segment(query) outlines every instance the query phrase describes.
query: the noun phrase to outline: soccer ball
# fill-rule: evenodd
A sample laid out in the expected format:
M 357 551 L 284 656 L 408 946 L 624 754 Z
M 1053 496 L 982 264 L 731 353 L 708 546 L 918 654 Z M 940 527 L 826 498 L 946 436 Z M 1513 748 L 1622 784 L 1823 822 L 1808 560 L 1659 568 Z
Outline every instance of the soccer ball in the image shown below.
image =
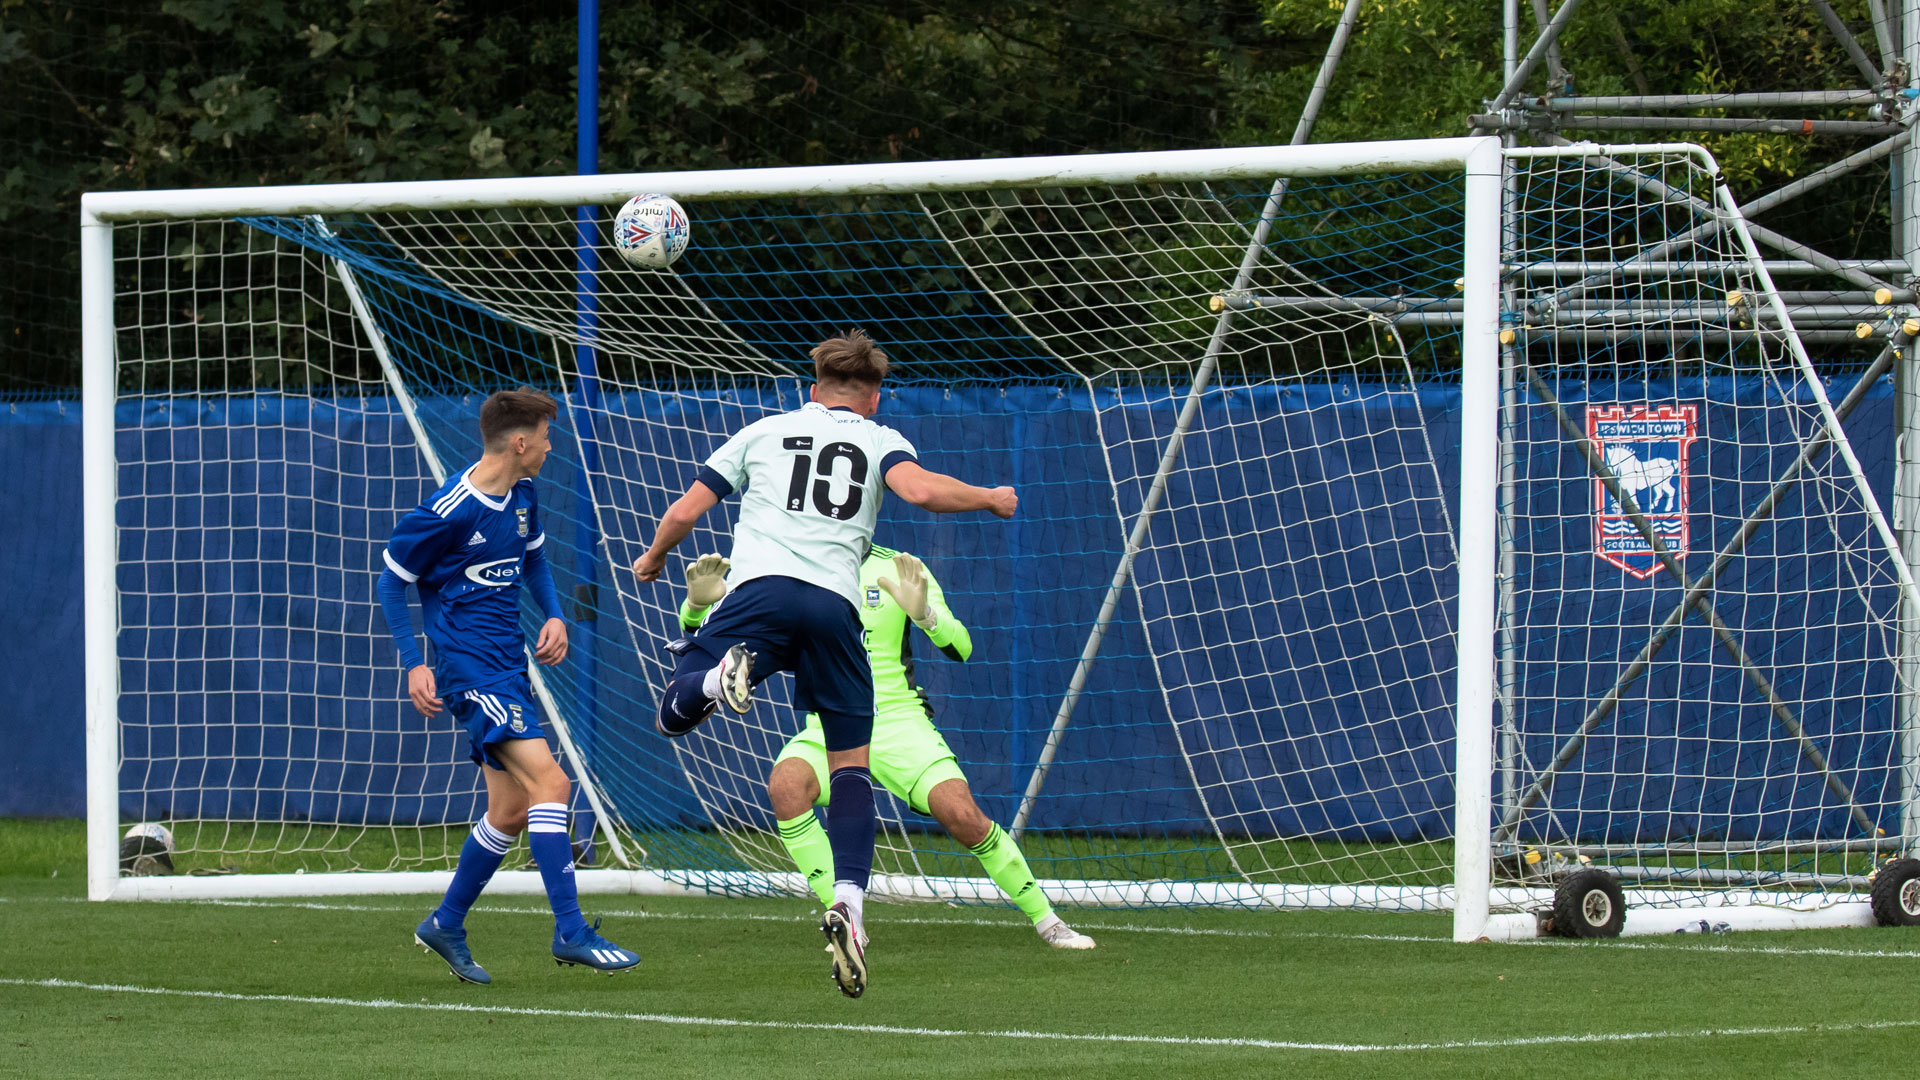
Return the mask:
M 652 193 L 637 195 L 628 201 L 616 215 L 613 232 L 615 248 L 628 263 L 637 267 L 663 269 L 672 265 L 687 248 L 690 238 L 689 219 L 680 204 L 668 195 Z
M 120 850 L 120 867 L 122 872 L 134 876 L 148 876 L 158 874 L 170 874 L 174 872 L 171 856 L 174 850 L 174 836 L 168 828 L 158 823 L 141 823 L 128 829 L 124 835 Z

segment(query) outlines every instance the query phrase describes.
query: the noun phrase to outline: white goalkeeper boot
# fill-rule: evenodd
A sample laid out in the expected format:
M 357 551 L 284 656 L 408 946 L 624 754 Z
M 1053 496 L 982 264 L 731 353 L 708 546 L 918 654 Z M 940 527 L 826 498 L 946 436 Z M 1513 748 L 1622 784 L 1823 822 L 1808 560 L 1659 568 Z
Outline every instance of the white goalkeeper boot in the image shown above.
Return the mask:
M 1088 950 L 1097 947 L 1094 939 L 1071 928 L 1056 914 L 1050 914 L 1035 926 L 1036 932 L 1045 943 L 1054 948 L 1073 950 Z

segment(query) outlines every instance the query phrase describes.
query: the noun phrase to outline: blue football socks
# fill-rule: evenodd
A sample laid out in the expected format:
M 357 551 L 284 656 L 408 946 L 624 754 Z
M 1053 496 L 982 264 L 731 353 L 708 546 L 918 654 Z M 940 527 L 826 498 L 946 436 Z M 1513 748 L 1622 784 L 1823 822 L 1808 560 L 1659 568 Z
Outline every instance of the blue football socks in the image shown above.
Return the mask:
M 568 836 L 566 807 L 561 803 L 551 802 L 533 805 L 528 812 L 528 837 L 533 856 L 539 868 L 556 923 L 556 940 L 570 940 L 585 928 L 586 923 L 579 907 L 570 840 Z
M 826 829 L 832 849 L 835 882 L 851 884 L 864 892 L 869 882 L 877 827 L 871 776 L 868 768 L 857 766 L 842 766 L 831 773 Z
M 483 816 L 476 824 L 464 844 L 451 882 L 440 906 L 433 914 L 439 926 L 450 929 L 462 926 L 466 915 L 497 869 L 516 838 L 495 829 Z

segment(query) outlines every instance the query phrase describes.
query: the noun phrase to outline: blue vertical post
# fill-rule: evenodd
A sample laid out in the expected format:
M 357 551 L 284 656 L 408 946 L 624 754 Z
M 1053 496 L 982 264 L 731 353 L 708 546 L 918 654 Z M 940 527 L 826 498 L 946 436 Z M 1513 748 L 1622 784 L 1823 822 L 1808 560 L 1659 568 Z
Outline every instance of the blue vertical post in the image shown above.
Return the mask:
M 1017 808 L 1017 794 L 1021 788 L 1022 778 L 1032 767 L 1024 748 L 1028 709 L 1026 679 L 1027 639 L 1030 629 L 1021 616 L 1017 595 L 1012 606 L 1013 622 L 1008 636 L 1010 644 L 1010 692 L 1008 757 L 1010 808 Z M 1012 402 L 1010 448 L 1011 482 L 1017 492 L 1025 492 L 1027 475 L 1023 466 L 1029 455 L 1021 450 L 1029 445 L 1028 420 L 1021 398 Z M 1004 532 L 1008 546 L 1005 565 L 1014 573 L 1023 565 L 1026 548 L 1024 543 L 1025 517 L 1017 514 Z M 1001 387 L 1002 404 L 1008 401 L 1006 389 Z
M 580 341 L 576 348 L 577 381 L 570 408 L 578 450 L 574 566 L 577 585 L 570 664 L 574 667 L 576 715 L 572 718 L 575 743 L 584 759 L 593 760 L 597 724 L 598 684 L 596 640 L 600 575 L 599 537 L 595 515 L 592 477 L 599 469 L 595 418 L 601 407 L 595 342 L 598 324 L 597 280 L 599 235 L 596 206 L 576 207 L 576 318 Z M 579 0 L 577 55 L 577 173 L 588 176 L 598 172 L 598 62 L 599 0 Z M 584 851 L 576 847 L 576 862 L 592 864 L 595 821 L 591 811 L 583 806 L 575 818 L 574 837 L 584 843 Z

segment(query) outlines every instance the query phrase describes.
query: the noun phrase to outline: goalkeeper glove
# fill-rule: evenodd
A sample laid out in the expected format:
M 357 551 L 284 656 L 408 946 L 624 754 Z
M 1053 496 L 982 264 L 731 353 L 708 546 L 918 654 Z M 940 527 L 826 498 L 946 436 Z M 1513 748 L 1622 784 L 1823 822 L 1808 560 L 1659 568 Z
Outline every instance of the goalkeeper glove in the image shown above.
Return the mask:
M 730 569 L 730 562 L 723 556 L 716 554 L 704 554 L 688 565 L 685 572 L 688 605 L 697 610 L 704 609 L 719 601 L 727 592 L 725 576 Z
M 929 603 L 929 587 L 923 564 L 911 554 L 899 553 L 892 558 L 898 581 L 885 576 L 878 578 L 877 584 L 890 595 L 914 623 L 924 631 L 931 631 L 936 624 L 936 617 Z

